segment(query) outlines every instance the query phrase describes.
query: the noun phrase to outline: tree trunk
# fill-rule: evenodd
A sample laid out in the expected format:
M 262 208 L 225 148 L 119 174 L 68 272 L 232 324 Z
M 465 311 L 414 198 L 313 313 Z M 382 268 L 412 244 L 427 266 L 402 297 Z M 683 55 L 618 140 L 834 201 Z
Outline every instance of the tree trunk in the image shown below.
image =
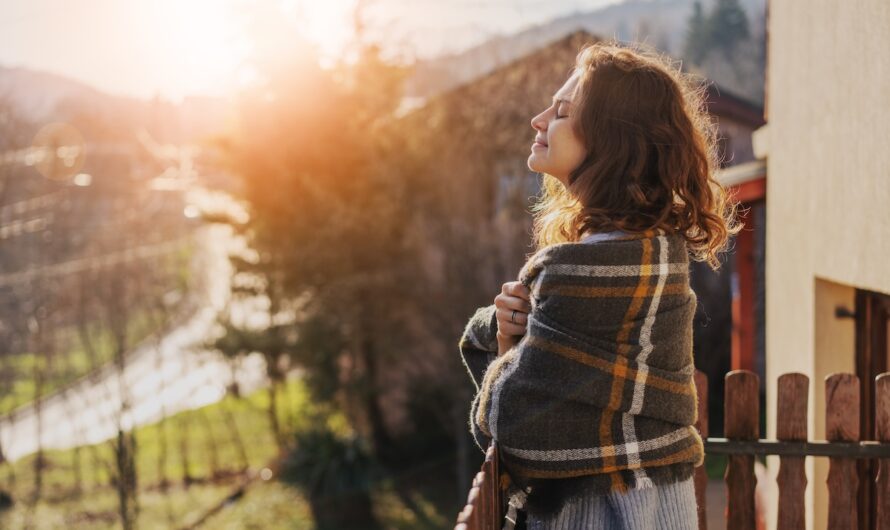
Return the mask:
M 284 442 L 278 417 L 278 399 L 277 401 L 278 388 L 280 384 L 277 377 L 273 376 L 270 379 L 270 384 L 268 388 L 269 402 L 269 406 L 267 410 L 269 418 L 271 431 L 279 451 L 283 450 Z
M 380 406 L 376 380 L 377 382 L 378 361 L 373 341 L 369 334 L 363 329 L 363 335 L 361 339 L 360 355 L 365 369 L 364 379 L 360 386 L 362 390 L 361 397 L 366 412 L 375 454 L 379 461 L 387 465 L 393 465 L 397 458 L 397 451 L 389 434 L 385 424 L 383 412 Z
M 190 464 L 188 446 L 188 429 L 189 423 L 183 414 L 179 421 L 179 440 L 181 460 L 182 470 L 182 476 L 183 484 L 187 487 L 193 483 L 193 478 L 190 473 Z
M 123 530 L 131 530 L 135 528 L 138 510 L 136 490 L 135 449 L 135 436 L 131 433 L 127 433 L 119 429 L 115 450 L 116 450 L 117 477 L 116 486 L 118 496 L 119 514 Z
M 454 432 L 457 445 L 456 449 L 457 455 L 456 469 L 457 485 L 457 495 L 459 502 L 463 502 L 470 488 L 470 478 L 468 469 L 469 465 L 469 453 L 470 445 L 468 439 L 467 414 L 464 413 L 464 409 L 462 405 L 463 401 L 457 399 L 453 405 L 452 409 L 454 422 Z

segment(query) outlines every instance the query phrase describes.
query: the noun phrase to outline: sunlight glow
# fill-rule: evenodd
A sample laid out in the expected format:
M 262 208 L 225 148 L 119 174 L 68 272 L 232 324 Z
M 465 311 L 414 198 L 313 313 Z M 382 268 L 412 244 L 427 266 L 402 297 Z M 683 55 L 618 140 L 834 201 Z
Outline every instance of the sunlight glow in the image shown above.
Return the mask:
M 285 12 L 294 16 L 299 22 L 299 30 L 305 37 L 319 46 L 319 51 L 327 57 L 340 55 L 348 42 L 353 37 L 354 27 L 352 18 L 356 4 L 356 0 L 330 0 L 323 2 L 308 0 L 282 0 L 282 7 Z

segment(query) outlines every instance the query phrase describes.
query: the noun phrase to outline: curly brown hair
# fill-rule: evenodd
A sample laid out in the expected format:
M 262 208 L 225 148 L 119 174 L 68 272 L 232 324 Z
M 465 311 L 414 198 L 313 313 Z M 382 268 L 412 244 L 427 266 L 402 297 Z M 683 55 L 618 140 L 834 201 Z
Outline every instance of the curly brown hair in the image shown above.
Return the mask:
M 713 177 L 719 165 L 717 146 L 717 125 L 706 110 L 705 99 L 706 86 L 702 78 L 674 67 L 672 60 L 656 50 L 641 44 L 626 46 L 613 41 L 586 44 L 578 54 L 573 70 L 579 77 L 573 100 L 576 106 L 571 120 L 575 132 L 586 145 L 586 155 L 582 162 L 568 177 L 568 187 L 551 175 L 544 174 L 542 192 L 532 209 L 534 214 L 534 241 L 537 249 L 557 243 L 578 241 L 583 233 L 620 230 L 636 233 L 658 228 L 684 234 L 690 256 L 697 261 L 705 261 L 716 271 L 720 266 L 719 253 L 725 249 L 730 237 L 743 228 L 737 217 L 737 204 L 728 195 L 726 189 Z

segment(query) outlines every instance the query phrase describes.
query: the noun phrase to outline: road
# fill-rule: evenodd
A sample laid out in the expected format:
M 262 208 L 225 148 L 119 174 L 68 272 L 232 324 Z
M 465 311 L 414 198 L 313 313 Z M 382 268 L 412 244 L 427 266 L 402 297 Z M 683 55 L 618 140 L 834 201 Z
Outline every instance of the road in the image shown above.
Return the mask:
M 200 309 L 164 335 L 141 344 L 127 355 L 126 367 L 122 377 L 109 367 L 46 398 L 39 409 L 32 404 L 16 410 L 12 415 L 0 418 L 0 445 L 6 458 L 12 462 L 35 452 L 41 444 L 44 449 L 65 449 L 85 444 L 93 444 L 116 436 L 119 422 L 126 429 L 155 422 L 163 417 L 216 402 L 223 397 L 235 373 L 241 390 L 247 393 L 266 385 L 264 360 L 257 354 L 244 358 L 236 371 L 219 353 L 205 350 L 200 346 L 213 331 L 217 314 L 229 301 L 231 271 L 227 253 L 237 244 L 229 226 L 211 224 L 199 228 L 196 235 L 196 268 L 203 282 Z M 122 416 L 122 399 L 128 399 L 129 411 Z M 250 307 L 232 307 L 240 313 L 253 313 Z

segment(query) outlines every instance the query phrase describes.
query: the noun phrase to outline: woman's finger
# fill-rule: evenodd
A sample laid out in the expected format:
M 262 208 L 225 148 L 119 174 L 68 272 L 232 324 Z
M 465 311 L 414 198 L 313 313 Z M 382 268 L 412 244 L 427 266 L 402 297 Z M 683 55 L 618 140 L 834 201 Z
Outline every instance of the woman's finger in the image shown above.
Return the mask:
M 499 323 L 499 331 L 503 334 L 509 336 L 520 336 L 525 335 L 526 331 L 525 326 L 510 324 Z
M 496 307 L 504 309 L 517 310 L 528 314 L 531 310 L 531 306 L 529 300 L 514 295 L 501 293 L 495 299 L 495 303 Z
M 498 320 L 508 324 L 520 325 L 524 327 L 527 322 L 527 313 L 518 310 L 510 309 L 497 309 L 496 311 Z
M 522 299 L 528 301 L 530 300 L 530 291 L 528 287 L 521 282 L 517 281 L 511 288 L 510 294 L 514 296 Z

